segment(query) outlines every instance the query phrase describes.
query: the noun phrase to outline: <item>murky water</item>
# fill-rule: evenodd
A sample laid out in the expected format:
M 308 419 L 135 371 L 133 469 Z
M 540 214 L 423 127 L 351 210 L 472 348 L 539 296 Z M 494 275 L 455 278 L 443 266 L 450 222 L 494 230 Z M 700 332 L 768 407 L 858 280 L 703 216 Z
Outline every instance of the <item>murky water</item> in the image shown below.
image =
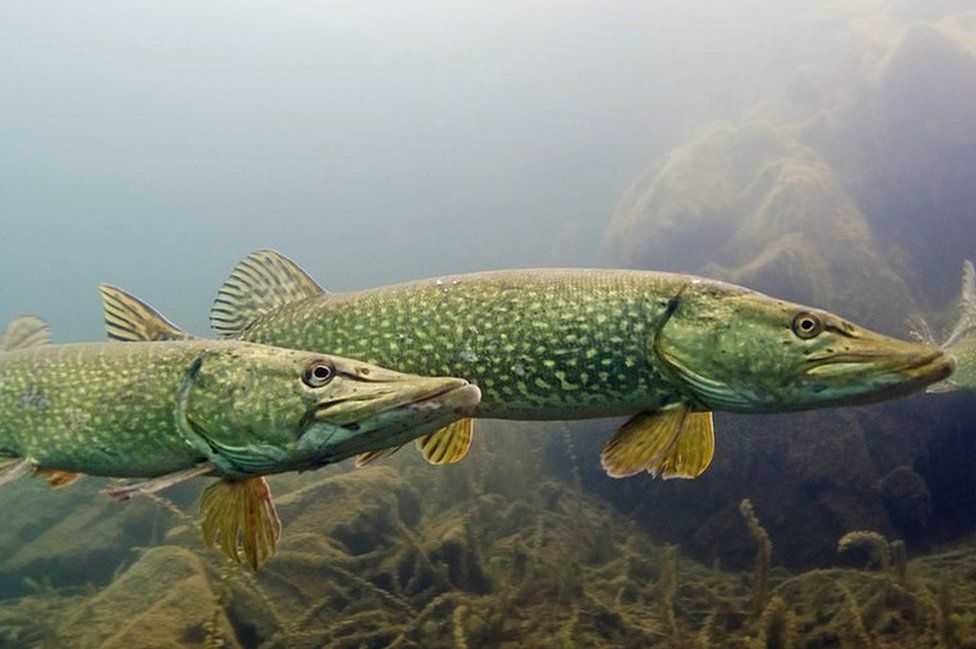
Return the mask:
M 49 320 L 57 343 L 103 339 L 98 282 L 125 286 L 198 335 L 207 335 L 210 304 L 231 267 L 248 251 L 272 246 L 299 261 L 328 290 L 350 290 L 487 269 L 594 265 L 696 273 L 833 311 L 879 331 L 907 339 L 909 315 L 921 314 L 936 332 L 953 328 L 963 260 L 976 256 L 976 16 L 970 3 L 905 1 L 888 3 L 602 3 L 417 4 L 411 7 L 300 3 L 7 4 L 0 8 L 3 98 L 0 106 L 0 316 L 34 313 Z M 971 391 L 959 390 L 852 408 L 757 416 L 717 413 L 715 458 L 696 480 L 609 479 L 600 466 L 600 448 L 623 421 L 521 422 L 479 420 L 468 457 L 455 466 L 431 467 L 410 446 L 379 465 L 357 471 L 350 462 L 270 479 L 283 528 L 277 555 L 254 575 L 203 544 L 195 505 L 208 478 L 119 504 L 99 493 L 114 482 L 90 476 L 58 490 L 26 477 L 0 490 L 0 647 L 647 647 L 958 647 L 976 643 L 973 535 L 976 525 L 976 402 Z

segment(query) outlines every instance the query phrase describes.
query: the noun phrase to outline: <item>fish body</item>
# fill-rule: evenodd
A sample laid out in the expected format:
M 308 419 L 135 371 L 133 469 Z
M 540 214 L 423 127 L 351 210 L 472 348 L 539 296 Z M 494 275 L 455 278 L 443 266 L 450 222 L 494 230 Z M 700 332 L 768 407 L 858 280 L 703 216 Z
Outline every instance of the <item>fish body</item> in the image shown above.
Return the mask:
M 711 411 L 772 412 L 866 403 L 903 395 L 949 376 L 954 360 L 933 346 L 901 341 L 866 330 L 828 312 L 782 301 L 738 286 L 688 275 L 634 270 L 562 269 L 513 270 L 448 276 L 349 293 L 327 293 L 304 270 L 275 251 L 255 251 L 237 265 L 220 292 L 211 312 L 211 325 L 223 337 L 308 350 L 327 350 L 418 374 L 446 374 L 465 377 L 480 388 L 484 397 L 475 412 L 476 417 L 544 420 L 634 415 L 604 448 L 604 465 L 612 476 L 629 475 L 641 469 L 671 477 L 694 477 L 707 466 L 713 449 Z
M 107 476 L 148 477 L 185 469 L 206 459 L 179 429 L 176 422 L 178 395 L 194 361 L 205 352 L 220 349 L 201 343 L 169 343 L 44 345 L 0 354 L 0 447 L 6 455 L 32 459 L 37 465 L 75 472 Z
M 227 302 L 235 303 L 234 276 L 215 305 L 211 319 L 218 331 L 251 341 L 302 349 L 330 350 L 418 374 L 449 374 L 466 377 L 483 391 L 476 416 L 515 419 L 565 419 L 623 415 L 688 402 L 703 410 L 712 408 L 748 412 L 792 410 L 875 400 L 913 389 L 951 370 L 949 360 L 932 347 L 895 340 L 860 328 L 832 314 L 772 298 L 738 286 L 687 275 L 626 270 L 555 269 L 502 271 L 451 276 L 350 293 L 318 292 L 281 304 L 238 322 L 225 318 Z M 805 339 L 794 331 L 798 316 L 810 317 L 816 335 Z
M 622 415 L 671 403 L 680 396 L 649 349 L 655 332 L 668 310 L 669 299 L 687 283 L 683 276 L 625 271 L 513 271 L 444 277 L 353 293 L 326 293 L 285 305 L 254 322 L 242 335 L 243 339 L 298 348 L 350 352 L 364 359 L 381 359 L 393 366 L 429 376 L 451 367 L 479 386 L 484 396 L 476 412 L 479 417 L 517 419 L 565 419 Z
M 216 476 L 238 477 L 312 468 L 369 450 L 372 444 L 407 441 L 429 424 L 436 428 L 460 416 L 443 395 L 458 389 L 456 408 L 460 408 L 471 389 L 461 380 L 406 376 L 346 359 L 234 341 L 185 340 L 181 341 L 44 345 L 0 353 L 0 454 L 28 459 L 37 467 L 102 476 L 145 477 L 164 475 L 211 460 Z M 332 386 L 313 387 L 302 381 L 303 372 L 319 363 L 334 375 Z M 320 407 L 354 390 L 363 398 L 355 410 L 329 413 Z M 424 411 L 418 404 L 430 399 L 443 409 Z M 367 416 L 370 389 L 376 402 Z

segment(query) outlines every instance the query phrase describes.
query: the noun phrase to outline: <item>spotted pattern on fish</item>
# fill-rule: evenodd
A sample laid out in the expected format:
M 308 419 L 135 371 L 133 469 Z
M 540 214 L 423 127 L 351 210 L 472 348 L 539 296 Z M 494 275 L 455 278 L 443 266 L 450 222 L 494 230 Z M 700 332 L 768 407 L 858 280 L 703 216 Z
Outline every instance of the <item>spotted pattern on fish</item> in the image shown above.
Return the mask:
M 284 305 L 249 325 L 241 335 L 248 341 L 312 350 L 323 350 L 426 375 L 450 373 L 473 381 L 484 393 L 478 416 L 522 419 L 571 418 L 625 414 L 666 404 L 682 397 L 662 375 L 650 352 L 656 327 L 666 316 L 669 302 L 690 280 L 688 276 L 623 270 L 533 270 L 494 272 L 442 277 L 354 293 L 336 294 L 325 293 Z
M 0 446 L 44 466 L 55 466 L 64 470 L 110 475 L 151 476 L 191 466 L 204 458 L 177 429 L 174 418 L 178 390 L 190 365 L 201 353 L 206 343 L 117 344 L 43 346 L 0 354 Z

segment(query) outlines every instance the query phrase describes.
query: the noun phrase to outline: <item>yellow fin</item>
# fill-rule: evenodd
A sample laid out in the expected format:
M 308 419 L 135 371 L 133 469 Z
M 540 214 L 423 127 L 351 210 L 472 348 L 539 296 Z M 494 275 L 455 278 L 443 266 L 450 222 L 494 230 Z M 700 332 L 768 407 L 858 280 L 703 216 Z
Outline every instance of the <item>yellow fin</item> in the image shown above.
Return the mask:
M 20 316 L 11 320 L 0 338 L 0 351 L 10 351 L 48 344 L 52 341 L 49 327 L 45 321 L 35 316 Z
M 182 331 L 151 306 L 135 296 L 117 287 L 103 284 L 98 287 L 103 301 L 104 316 L 107 334 L 110 339 L 125 342 L 131 342 L 193 339 L 195 337 Z
M 691 412 L 687 416 L 681 433 L 659 465 L 648 469 L 652 475 L 660 475 L 663 479 L 678 478 L 695 478 L 705 471 L 710 464 L 714 454 L 714 434 L 713 417 L 711 412 Z
M 220 480 L 209 486 L 202 494 L 199 508 L 203 519 L 202 530 L 205 543 L 209 546 L 216 543 L 224 554 L 238 562 L 244 557 L 253 572 L 276 553 L 277 542 L 280 537 L 281 526 L 266 478 L 256 477 L 242 480 Z
M 473 418 L 463 418 L 437 431 L 416 439 L 415 443 L 426 461 L 436 465 L 456 463 L 464 457 L 470 447 L 473 431 Z
M 235 337 L 264 315 L 284 305 L 324 293 L 323 289 L 313 280 L 305 270 L 283 255 L 273 250 L 260 250 L 250 254 L 237 264 L 220 290 L 210 313 L 210 324 L 219 337 Z
M 686 405 L 665 411 L 639 413 L 626 422 L 608 441 L 601 454 L 601 462 L 608 475 L 617 478 L 630 476 L 643 471 L 666 478 L 681 477 L 691 478 L 701 474 L 710 463 L 715 448 L 711 412 L 692 412 Z
M 402 444 L 398 446 L 369 451 L 358 455 L 355 464 L 355 468 L 363 468 L 379 462 L 389 457 L 402 448 Z
M 35 468 L 32 474 L 36 477 L 40 477 L 46 480 L 51 487 L 57 488 L 71 484 L 81 477 L 81 473 L 42 468 Z

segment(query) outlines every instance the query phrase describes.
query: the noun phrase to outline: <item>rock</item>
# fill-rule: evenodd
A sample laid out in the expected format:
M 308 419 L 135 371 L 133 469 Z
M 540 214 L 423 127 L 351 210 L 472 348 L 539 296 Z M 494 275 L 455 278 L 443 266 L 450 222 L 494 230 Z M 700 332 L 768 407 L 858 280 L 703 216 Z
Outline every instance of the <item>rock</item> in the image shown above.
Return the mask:
M 923 528 L 928 525 L 932 512 L 932 497 L 922 477 L 911 468 L 905 465 L 901 465 L 884 476 L 879 485 L 885 506 L 897 526 L 910 532 L 918 528 Z
M 113 648 L 167 648 L 177 646 L 203 646 L 216 615 L 216 634 L 227 648 L 239 647 L 232 626 L 223 613 L 217 609 L 216 595 L 212 589 L 204 565 L 194 553 L 175 547 L 160 547 L 148 550 L 127 570 L 103 590 L 67 615 L 59 626 L 58 633 L 62 638 L 62 646 Z

